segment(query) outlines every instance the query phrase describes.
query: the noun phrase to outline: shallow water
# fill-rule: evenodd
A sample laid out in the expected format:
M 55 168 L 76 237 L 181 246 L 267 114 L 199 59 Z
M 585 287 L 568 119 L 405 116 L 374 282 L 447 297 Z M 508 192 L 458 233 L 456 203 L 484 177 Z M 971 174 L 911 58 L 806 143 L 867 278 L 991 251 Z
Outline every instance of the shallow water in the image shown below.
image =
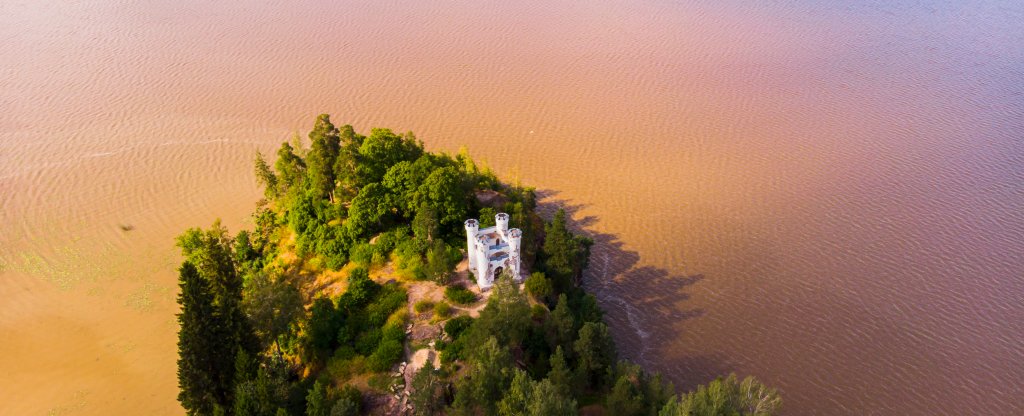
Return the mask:
M 721 373 L 752 374 L 783 390 L 786 414 L 1024 414 L 1024 24 L 1024 6 L 1012 1 L 863 2 L 853 7 L 842 2 L 634 1 L 526 4 L 486 1 L 434 3 L 279 2 L 240 6 L 202 2 L 79 2 L 56 5 L 22 1 L 0 3 L 0 337 L 0 414 L 180 414 L 175 397 L 175 235 L 188 226 L 206 226 L 219 216 L 234 231 L 244 226 L 258 196 L 250 165 L 256 148 L 268 152 L 323 111 L 364 131 L 374 125 L 414 131 L 431 149 L 453 151 L 464 144 L 506 178 L 541 186 L 547 202 L 565 204 L 598 242 L 587 282 L 604 304 L 623 353 L 688 388 Z

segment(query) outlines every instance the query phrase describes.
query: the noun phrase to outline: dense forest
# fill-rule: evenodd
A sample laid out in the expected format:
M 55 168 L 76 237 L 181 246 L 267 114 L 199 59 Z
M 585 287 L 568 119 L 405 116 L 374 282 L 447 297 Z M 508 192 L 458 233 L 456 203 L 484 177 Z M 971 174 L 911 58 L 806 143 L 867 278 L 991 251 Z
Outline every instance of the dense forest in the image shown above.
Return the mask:
M 281 146 L 272 165 L 257 153 L 254 173 L 266 192 L 252 217 L 252 228 L 232 235 L 217 222 L 209 229 L 190 229 L 177 238 L 185 260 L 180 268 L 178 364 L 179 400 L 189 415 L 301 415 L 316 416 L 370 414 L 463 415 L 771 415 L 782 403 L 776 391 L 751 378 L 723 377 L 681 395 L 660 376 L 618 359 L 615 345 L 595 298 L 581 289 L 580 282 L 588 260 L 591 241 L 570 231 L 563 210 L 546 222 L 535 211 L 537 203 L 533 189 L 500 182 L 492 172 L 477 165 L 464 151 L 454 155 L 428 152 L 411 133 L 397 134 L 387 129 L 374 129 L 365 137 L 349 126 L 335 127 L 326 114 L 318 116 L 307 141 L 298 136 Z M 505 274 L 484 294 L 458 265 L 464 257 L 464 219 L 478 217 L 485 228 L 499 211 L 510 214 L 511 226 L 522 230 L 523 269 L 533 271 L 522 285 Z M 437 352 L 437 368 L 429 362 L 409 377 L 402 376 L 410 353 L 424 348 Z M 413 284 L 439 288 L 445 300 L 411 302 Z M 414 321 L 442 328 L 429 342 L 409 338 Z

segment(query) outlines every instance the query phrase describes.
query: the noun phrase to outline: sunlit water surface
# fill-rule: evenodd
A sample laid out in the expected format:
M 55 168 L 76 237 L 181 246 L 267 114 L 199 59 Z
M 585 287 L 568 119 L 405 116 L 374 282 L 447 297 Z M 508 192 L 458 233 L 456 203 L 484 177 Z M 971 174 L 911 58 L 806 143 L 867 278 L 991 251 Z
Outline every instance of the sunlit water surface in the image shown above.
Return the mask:
M 250 167 L 256 148 L 268 152 L 323 111 L 364 131 L 375 125 L 415 131 L 430 149 L 453 151 L 465 144 L 505 178 L 539 186 L 547 202 L 566 205 L 598 242 L 586 280 L 607 311 L 622 354 L 666 375 L 684 389 L 728 371 L 754 375 L 783 391 L 786 414 L 1024 414 L 1024 23 L 1024 4 L 1013 1 L 850 2 L 824 1 L 347 2 L 276 2 L 263 5 L 189 1 L 15 1 L 0 2 L 0 414 L 176 414 L 176 253 L 172 238 L 188 226 L 206 226 L 219 216 L 233 231 L 250 225 L 248 215 L 259 195 Z

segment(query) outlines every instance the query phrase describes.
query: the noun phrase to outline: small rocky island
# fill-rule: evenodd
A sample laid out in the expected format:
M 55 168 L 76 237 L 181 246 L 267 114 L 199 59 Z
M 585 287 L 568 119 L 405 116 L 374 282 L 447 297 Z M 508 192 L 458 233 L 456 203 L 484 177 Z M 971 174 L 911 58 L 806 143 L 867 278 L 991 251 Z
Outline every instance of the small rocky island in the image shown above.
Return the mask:
M 318 116 L 306 143 L 299 136 L 281 145 L 272 166 L 257 152 L 254 171 L 265 192 L 252 217 L 253 228 L 232 235 L 216 221 L 209 229 L 191 228 L 177 238 L 185 260 L 180 269 L 178 364 L 179 400 L 189 415 L 354 415 L 358 414 L 477 415 L 665 415 L 774 414 L 782 402 L 777 392 L 754 379 L 720 378 L 681 395 L 660 376 L 620 359 L 596 299 L 579 286 L 593 242 L 569 229 L 567 214 L 559 209 L 548 221 L 538 216 L 535 190 L 500 182 L 492 171 L 479 168 L 464 150 L 455 155 L 427 152 L 412 133 L 397 134 L 387 129 L 374 129 L 365 137 L 349 126 L 336 127 L 327 115 Z

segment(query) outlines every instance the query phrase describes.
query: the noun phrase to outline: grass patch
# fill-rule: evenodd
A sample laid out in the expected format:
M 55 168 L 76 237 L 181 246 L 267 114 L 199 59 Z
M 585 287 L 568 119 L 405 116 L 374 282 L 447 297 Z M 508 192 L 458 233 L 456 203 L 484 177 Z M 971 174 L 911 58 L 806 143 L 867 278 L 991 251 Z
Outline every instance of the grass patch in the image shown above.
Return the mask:
M 423 313 L 433 308 L 434 308 L 434 303 L 429 300 L 419 300 L 414 305 L 414 311 L 417 313 Z
M 460 287 L 450 286 L 445 289 L 444 298 L 455 304 L 462 305 L 469 305 L 476 302 L 477 298 L 475 294 L 467 289 Z

